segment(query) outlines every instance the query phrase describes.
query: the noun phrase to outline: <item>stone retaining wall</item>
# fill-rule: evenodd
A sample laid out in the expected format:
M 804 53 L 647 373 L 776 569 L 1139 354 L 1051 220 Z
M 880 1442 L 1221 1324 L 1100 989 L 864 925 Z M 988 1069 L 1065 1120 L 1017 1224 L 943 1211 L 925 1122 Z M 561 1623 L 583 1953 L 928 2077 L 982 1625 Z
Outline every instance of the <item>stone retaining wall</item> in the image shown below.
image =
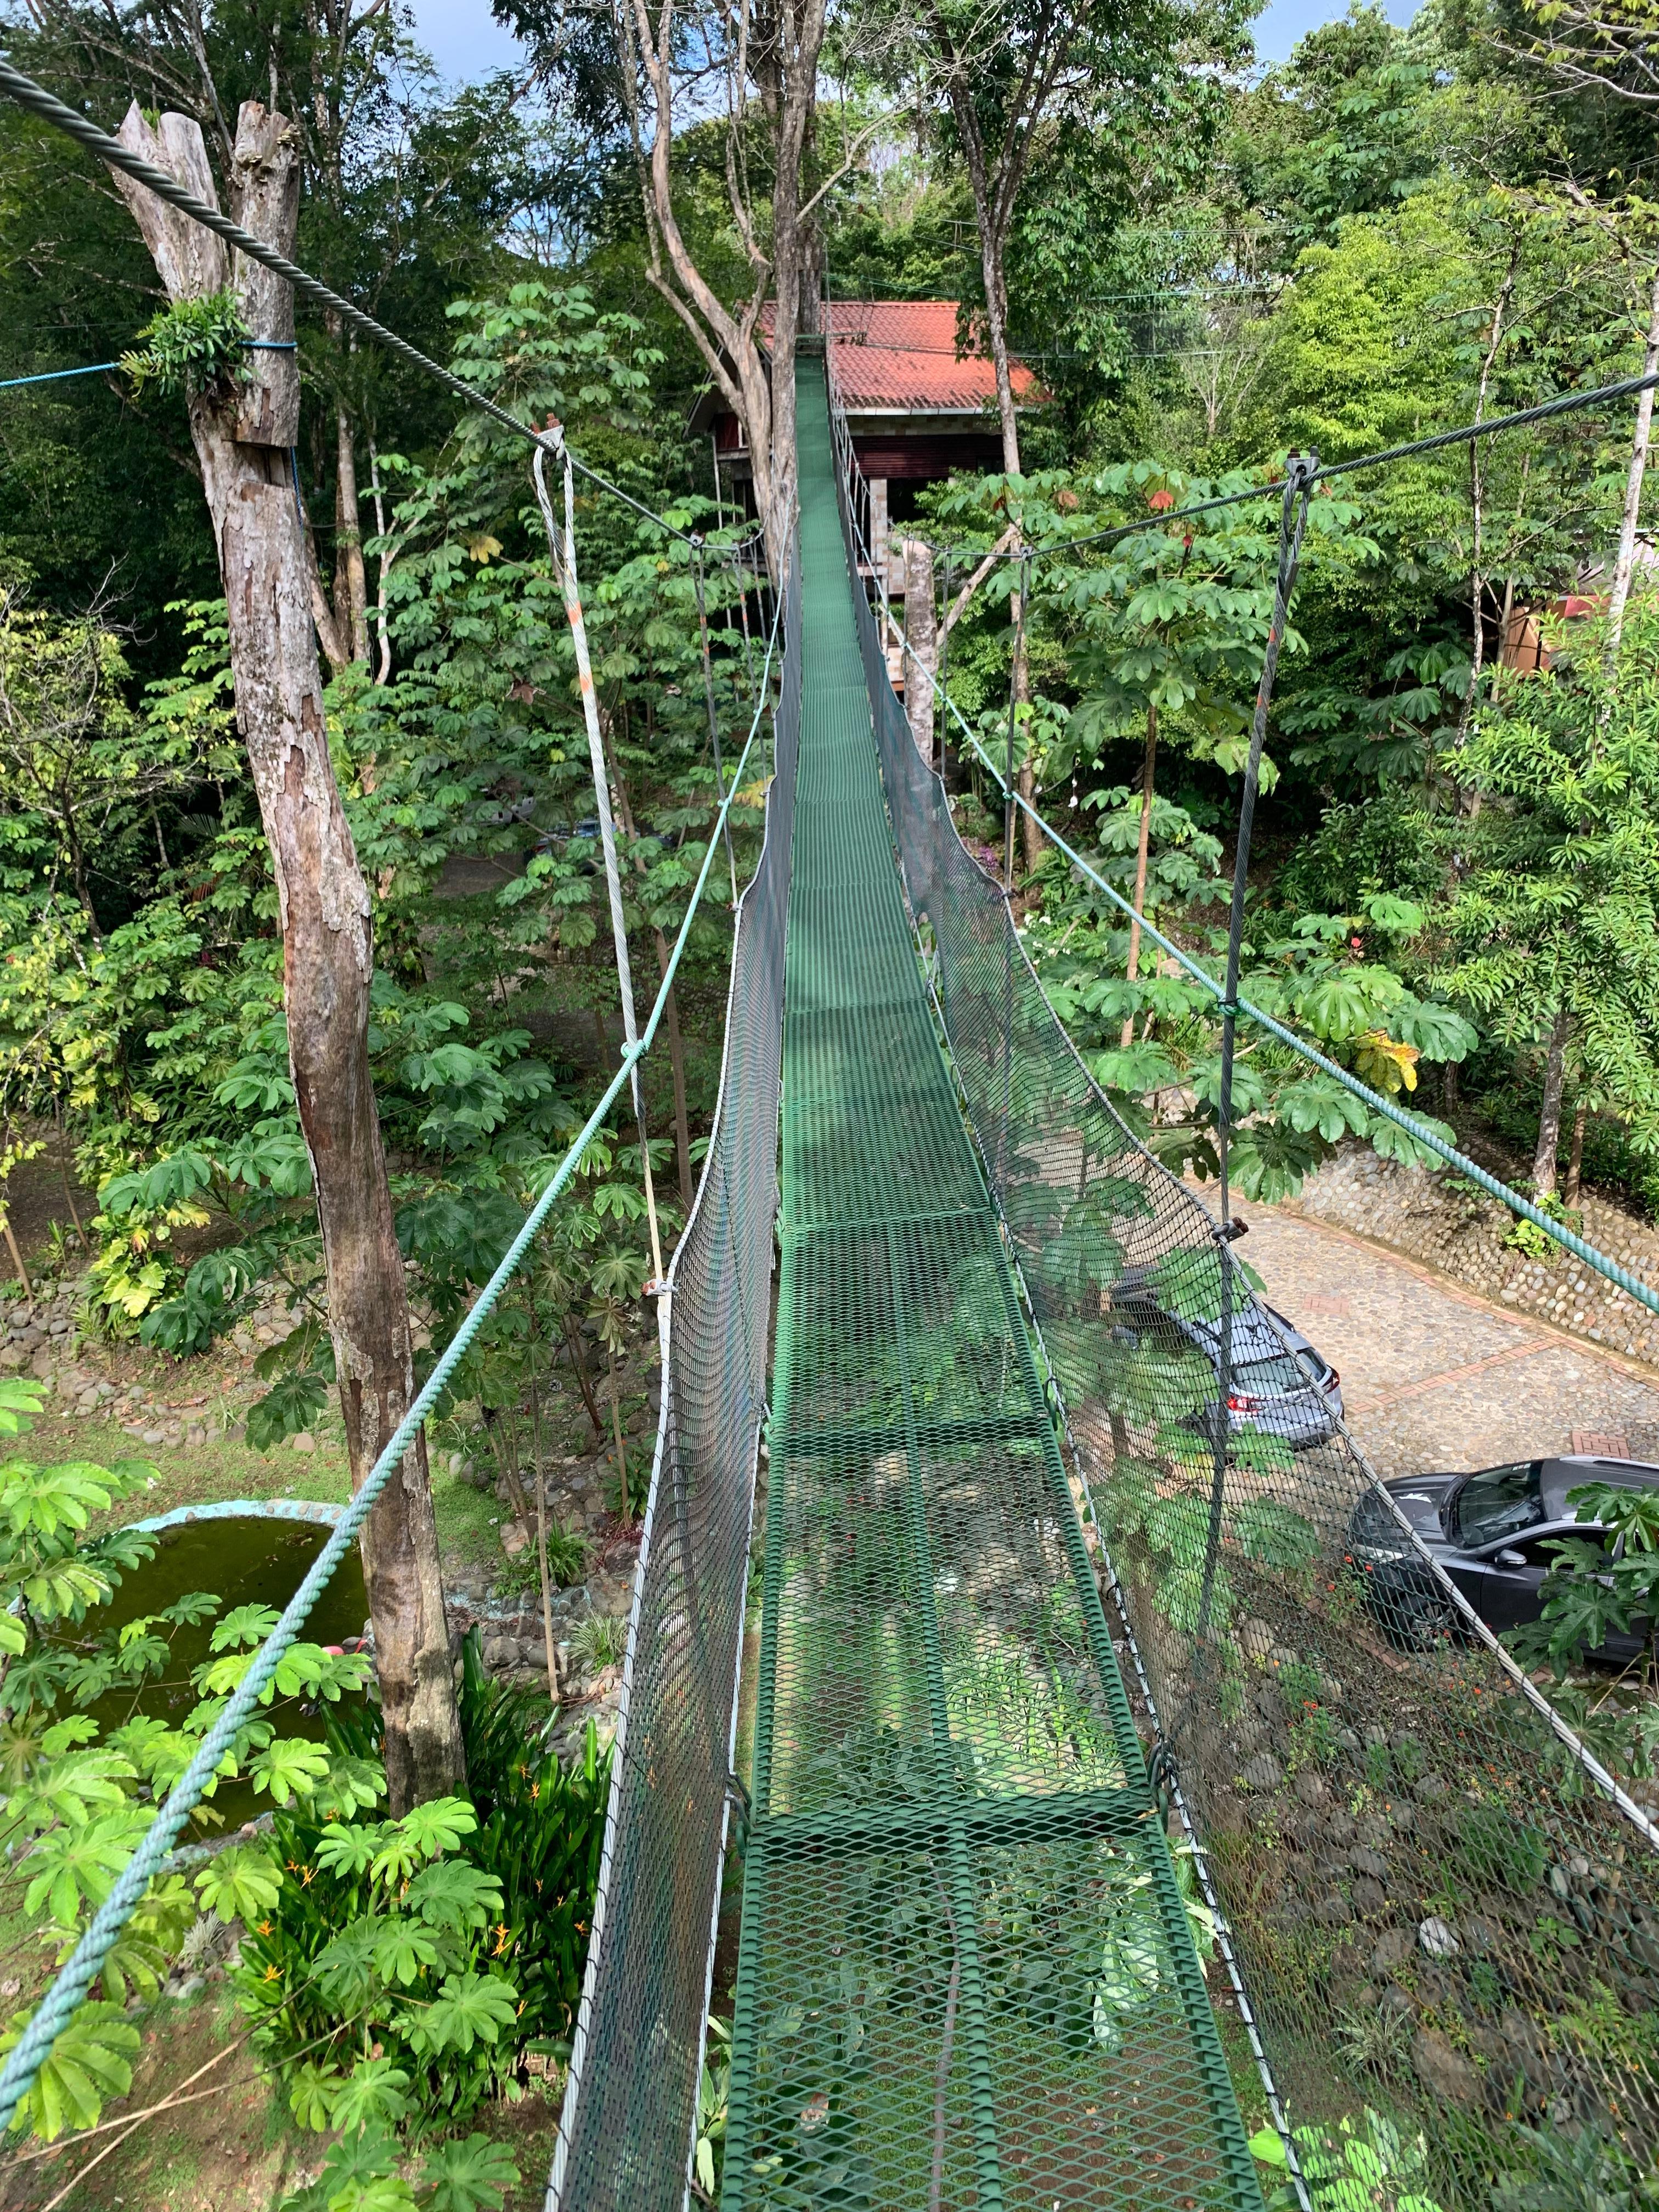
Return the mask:
M 1504 1243 L 1515 1218 L 1500 1203 L 1464 1187 L 1449 1170 L 1431 1171 L 1380 1158 L 1367 1145 L 1349 1143 L 1311 1177 L 1285 1209 L 1370 1237 L 1429 1265 L 1486 1298 L 1530 1314 L 1632 1357 L 1659 1364 L 1659 1318 L 1564 1250 L 1543 1263 Z M 1659 1289 L 1659 1230 L 1593 1196 L 1583 1201 L 1583 1237 L 1632 1274 Z

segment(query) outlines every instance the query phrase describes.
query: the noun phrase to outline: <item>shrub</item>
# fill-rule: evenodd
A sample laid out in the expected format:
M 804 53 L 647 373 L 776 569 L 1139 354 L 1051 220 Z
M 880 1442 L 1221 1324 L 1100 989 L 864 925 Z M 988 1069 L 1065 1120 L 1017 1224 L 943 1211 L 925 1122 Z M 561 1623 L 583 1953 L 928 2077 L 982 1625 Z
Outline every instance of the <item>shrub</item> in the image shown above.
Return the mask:
M 270 1911 L 250 1927 L 236 1978 L 243 2003 L 258 2021 L 258 2040 L 283 2075 L 295 2118 L 317 2130 L 364 2128 L 453 2129 L 516 2077 L 526 2045 L 568 2037 L 580 1994 L 611 1765 L 590 1723 L 580 1753 L 567 1766 L 537 1745 L 535 1701 L 484 1673 L 476 1629 L 465 1645 L 461 1704 L 471 1794 L 419 1805 L 400 1820 L 318 1820 L 301 1809 L 277 1818 L 269 1847 L 281 1890 Z

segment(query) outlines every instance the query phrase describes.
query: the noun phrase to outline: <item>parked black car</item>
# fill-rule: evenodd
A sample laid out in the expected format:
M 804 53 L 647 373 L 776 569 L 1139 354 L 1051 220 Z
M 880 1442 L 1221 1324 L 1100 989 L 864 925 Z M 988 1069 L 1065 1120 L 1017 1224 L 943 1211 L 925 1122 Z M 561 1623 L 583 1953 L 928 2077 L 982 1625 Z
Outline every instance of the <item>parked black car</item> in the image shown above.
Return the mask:
M 1568 1491 L 1591 1482 L 1659 1490 L 1659 1464 L 1583 1455 L 1565 1455 L 1499 1465 L 1469 1473 L 1437 1473 L 1393 1480 L 1382 1486 L 1477 1614 L 1498 1634 L 1540 1618 L 1541 1585 L 1555 1555 L 1552 1544 L 1564 1536 L 1595 1534 L 1598 1524 L 1579 1522 L 1567 1501 Z M 1368 1492 L 1352 1517 L 1348 1535 L 1349 1565 L 1362 1577 L 1366 1603 L 1391 1639 L 1421 1648 L 1443 1634 L 1458 1634 L 1461 1618 L 1381 1497 Z M 1601 1656 L 1622 1662 L 1641 1649 L 1635 1638 L 1607 1637 Z

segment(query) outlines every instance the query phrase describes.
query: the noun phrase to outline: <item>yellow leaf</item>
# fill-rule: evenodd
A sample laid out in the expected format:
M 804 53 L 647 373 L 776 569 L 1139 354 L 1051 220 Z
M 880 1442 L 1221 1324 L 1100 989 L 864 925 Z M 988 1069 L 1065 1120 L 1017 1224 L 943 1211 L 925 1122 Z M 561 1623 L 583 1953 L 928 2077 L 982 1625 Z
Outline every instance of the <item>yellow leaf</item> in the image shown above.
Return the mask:
M 1397 1095 L 1401 1090 L 1414 1091 L 1417 1085 L 1416 1065 L 1420 1054 L 1418 1047 L 1390 1038 L 1383 1030 L 1376 1029 L 1363 1032 L 1356 1041 L 1356 1072 L 1376 1089 L 1389 1096 Z

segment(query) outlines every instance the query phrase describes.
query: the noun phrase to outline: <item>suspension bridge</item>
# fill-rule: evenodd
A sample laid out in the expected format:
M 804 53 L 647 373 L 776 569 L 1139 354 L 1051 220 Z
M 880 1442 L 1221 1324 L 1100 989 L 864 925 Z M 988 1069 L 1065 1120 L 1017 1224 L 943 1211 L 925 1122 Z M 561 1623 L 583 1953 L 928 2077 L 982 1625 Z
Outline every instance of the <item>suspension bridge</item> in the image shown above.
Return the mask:
M 831 359 L 799 366 L 799 520 L 778 617 L 782 648 L 763 855 L 738 908 L 720 1098 L 704 1176 L 659 1304 L 665 1378 L 590 1953 L 547 2203 L 562 2212 L 689 2202 L 723 1880 L 742 1883 L 721 2204 L 744 2210 L 1259 2207 L 1262 2190 L 1240 2101 L 1266 2107 L 1285 2184 L 1304 2212 L 1325 2212 L 1364 2107 L 1364 2154 L 1395 2197 L 1478 2203 L 1515 2122 L 1594 2130 L 1645 2161 L 1659 2138 L 1659 1832 L 1469 1612 L 1340 1428 L 1309 1450 L 1243 1449 L 1206 1413 L 1218 1376 L 1172 1321 L 1220 1315 L 1224 1397 L 1228 1317 L 1250 1303 L 1228 1231 L 1137 1143 L 1073 1051 L 1025 957 L 1003 887 L 969 857 L 893 695 L 863 575 Z M 561 1169 L 4 2065 L 0 2112 L 9 2119 L 336 1564 L 654 1039 L 690 913 L 655 1006 Z M 3 88 L 509 427 L 569 469 L 580 465 L 6 68 Z M 1444 1613 L 1433 1650 L 1405 1655 L 1352 1572 L 1362 1525 L 1377 1558 L 1408 1561 Z M 1225 1026 L 1255 1021 L 1484 1182 L 1470 1162 L 1240 997 L 1235 948 L 1224 985 L 1158 939 L 1217 994 Z M 1656 1293 L 1513 1194 L 1504 1201 L 1650 1306 Z M 1401 449 L 1415 453 L 1638 389 L 1638 380 Z M 1282 636 L 1306 469 L 1286 495 L 1274 632 Z M 707 847 L 692 913 L 716 858 L 744 749 Z M 568 493 L 565 538 L 549 537 L 577 606 Z M 761 1564 L 757 1646 L 744 1666 L 753 1560 Z M 1118 896 L 1042 823 L 1104 900 Z

